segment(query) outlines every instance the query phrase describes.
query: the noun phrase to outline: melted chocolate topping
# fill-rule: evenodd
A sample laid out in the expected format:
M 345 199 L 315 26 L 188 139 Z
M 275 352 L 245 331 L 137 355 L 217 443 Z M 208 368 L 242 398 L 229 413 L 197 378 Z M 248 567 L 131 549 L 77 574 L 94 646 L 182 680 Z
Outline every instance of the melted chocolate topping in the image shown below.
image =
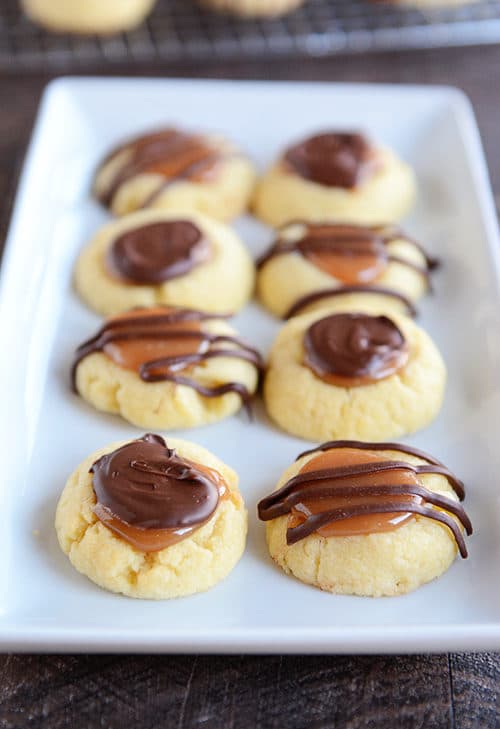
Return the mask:
M 325 299 L 353 293 L 365 293 L 378 294 L 399 300 L 406 308 L 408 315 L 414 317 L 417 315 L 417 310 L 411 301 L 402 294 L 393 289 L 372 284 L 372 285 L 341 286 L 333 288 L 328 288 L 314 291 L 301 297 L 288 309 L 283 318 L 287 320 L 301 313 L 302 310 L 312 304 Z
M 186 274 L 198 265 L 208 260 L 211 254 L 211 247 L 209 241 L 203 237 L 201 232 L 192 222 L 181 220 L 171 220 L 153 223 L 126 231 L 114 241 L 108 252 L 106 262 L 112 275 L 118 275 L 130 283 L 155 285 Z
M 139 174 L 157 174 L 166 179 L 143 204 L 143 208 L 149 206 L 170 183 L 180 180 L 204 180 L 213 170 L 222 156 L 221 152 L 210 146 L 199 136 L 187 134 L 174 129 L 167 129 L 131 140 L 111 152 L 102 163 L 101 168 L 118 155 L 125 151 L 129 151 L 129 158 L 117 172 L 108 187 L 100 194 L 99 198 L 103 205 L 109 206 L 121 185 Z
M 354 188 L 372 175 L 378 166 L 374 150 L 366 138 L 358 133 L 342 133 L 330 132 L 315 135 L 286 150 L 284 160 L 297 174 L 306 179 L 319 184 L 332 187 Z
M 407 363 L 408 351 L 404 336 L 392 320 L 385 316 L 372 316 L 367 314 L 349 313 L 340 313 L 328 316 L 313 323 L 306 332 L 304 338 L 305 362 L 316 375 L 328 381 L 329 378 L 347 378 L 351 380 L 362 380 L 351 384 L 363 384 L 363 381 L 375 381 L 391 375 Z
M 248 410 L 252 395 L 242 383 L 230 382 L 214 386 L 202 385 L 195 380 L 182 374 L 191 367 L 214 357 L 230 357 L 244 360 L 254 365 L 259 372 L 263 370 L 263 362 L 259 353 L 237 337 L 228 335 L 219 335 L 203 330 L 201 322 L 211 319 L 224 318 L 219 315 L 210 314 L 188 309 L 159 309 L 134 310 L 127 315 L 108 320 L 95 336 L 83 344 L 76 350 L 72 373 L 73 388 L 76 393 L 76 371 L 79 363 L 86 357 L 96 352 L 103 352 L 117 361 L 113 347 L 125 343 L 144 343 L 144 359 L 139 362 L 138 374 L 144 382 L 168 381 L 191 387 L 204 397 L 217 397 L 230 392 L 236 392 L 241 398 L 244 405 Z M 154 341 L 163 343 L 169 347 L 175 347 L 175 353 L 168 356 L 156 357 L 152 359 L 147 358 L 147 344 Z M 193 328 L 195 321 L 201 324 Z
M 89 470 L 93 475 L 93 486 L 98 503 L 107 508 L 114 516 L 130 525 L 146 529 L 178 529 L 201 525 L 209 519 L 217 507 L 219 500 L 219 490 L 216 483 L 209 478 L 206 471 L 198 468 L 196 464 L 180 457 L 173 450 L 168 448 L 163 438 L 157 435 L 147 434 L 143 438 L 133 441 L 98 459 Z
M 433 492 L 425 487 L 417 477 L 421 474 L 440 474 L 446 477 L 460 499 L 464 496 L 463 484 L 438 461 L 415 449 L 394 443 L 363 443 L 356 441 L 333 441 L 301 454 L 298 458 L 318 452 L 326 453 L 340 448 L 340 466 L 315 469 L 316 458 L 306 463 L 298 474 L 292 478 L 282 487 L 258 504 L 259 518 L 268 521 L 291 513 L 300 514 L 300 519 L 287 529 L 287 543 L 292 544 L 327 527 L 346 520 L 383 514 L 419 514 L 444 524 L 452 531 L 462 556 L 466 558 L 467 552 L 462 532 L 452 514 L 462 524 L 467 534 L 473 533 L 471 523 L 462 506 L 452 499 Z M 387 450 L 412 454 L 426 460 L 426 465 L 413 465 L 403 460 L 377 459 L 377 452 Z M 358 462 L 351 456 L 357 451 L 374 451 L 373 458 Z M 369 521 L 366 534 L 372 531 Z M 389 528 L 398 527 L 399 522 Z M 329 508 L 333 502 L 336 508 Z
M 439 261 L 429 255 L 421 245 L 395 226 L 362 226 L 350 224 L 316 223 L 297 221 L 285 226 L 278 238 L 271 246 L 256 262 L 259 269 L 276 256 L 297 252 L 318 268 L 347 285 L 367 284 L 377 280 L 390 262 L 396 262 L 414 270 L 425 278 L 430 286 L 430 272 L 439 265 Z M 400 238 L 411 244 L 421 253 L 425 260 L 425 267 L 390 253 L 386 246 Z M 303 232 L 296 240 L 288 241 L 283 234 L 293 226 L 302 226 Z

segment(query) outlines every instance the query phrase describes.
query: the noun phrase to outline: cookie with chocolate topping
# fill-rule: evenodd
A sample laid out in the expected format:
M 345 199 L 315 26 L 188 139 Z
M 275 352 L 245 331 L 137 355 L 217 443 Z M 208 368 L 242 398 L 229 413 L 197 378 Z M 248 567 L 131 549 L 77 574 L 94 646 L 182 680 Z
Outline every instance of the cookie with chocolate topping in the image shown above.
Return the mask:
M 227 576 L 241 557 L 245 546 L 247 527 L 247 515 L 238 487 L 238 478 L 235 472 L 200 446 L 184 441 L 148 434 L 136 440 L 113 444 L 90 455 L 69 478 L 57 506 L 55 527 L 61 548 L 76 569 L 103 588 L 135 598 L 164 599 L 188 595 L 208 589 Z
M 382 439 L 396 437 L 413 432 L 427 425 L 437 416 L 442 404 L 446 379 L 446 369 L 440 353 L 428 335 L 404 315 L 385 312 L 361 303 L 353 312 L 348 304 L 338 301 L 325 309 L 295 317 L 282 328 L 272 347 L 264 387 L 264 395 L 268 413 L 281 428 L 297 436 L 316 441 L 334 438 Z
M 275 491 L 260 502 L 258 508 L 260 518 L 265 521 L 268 546 L 271 556 L 283 570 L 304 582 L 330 592 L 368 596 L 388 596 L 406 593 L 438 577 L 448 569 L 458 553 L 467 557 L 466 536 L 472 534 L 472 525 L 461 503 L 465 495 L 463 483 L 443 464 L 430 455 L 406 445 L 352 441 L 332 441 L 299 455 L 295 463 L 284 472 Z
M 211 315 L 197 310 L 167 307 L 137 308 L 107 320 L 95 335 L 77 348 L 72 369 L 72 385 L 74 390 L 100 411 L 118 414 L 138 427 L 166 430 L 193 427 L 218 421 L 235 413 L 243 406 L 247 408 L 257 388 L 263 364 L 260 354 L 237 334 L 227 323 L 224 317 Z
M 360 132 L 332 130 L 313 135 L 289 147 L 258 183 L 254 196 L 253 207 L 257 216 L 270 225 L 277 227 L 296 220 L 316 221 L 335 220 L 368 225 L 379 225 L 400 220 L 413 205 L 416 193 L 415 177 L 411 168 L 389 149 L 376 145 Z
M 251 161 L 226 139 L 213 135 L 195 134 L 173 128 L 165 128 L 128 140 L 110 152 L 100 165 L 95 177 L 93 189 L 95 197 L 117 215 L 123 215 L 144 208 L 197 211 L 221 220 L 229 220 L 243 213 L 247 208 L 256 178 L 256 174 Z
M 258 270 L 257 287 L 260 300 L 270 311 L 280 317 L 286 318 L 321 307 L 338 298 L 355 303 L 360 300 L 378 304 L 386 309 L 412 315 L 416 313 L 414 303 L 429 289 L 431 272 L 438 266 L 438 261 L 426 253 L 423 247 L 396 226 L 363 226 L 344 223 L 310 223 L 298 221 L 278 229 L 274 242 L 257 261 Z
M 196 213 L 185 214 L 159 211 L 140 211 L 104 225 L 82 251 L 77 262 L 75 272 L 75 286 L 82 299 L 92 308 L 102 315 L 113 315 L 137 306 L 166 305 L 191 307 L 213 312 L 234 313 L 246 303 L 253 290 L 255 273 L 253 263 L 244 245 L 235 232 L 225 225 Z

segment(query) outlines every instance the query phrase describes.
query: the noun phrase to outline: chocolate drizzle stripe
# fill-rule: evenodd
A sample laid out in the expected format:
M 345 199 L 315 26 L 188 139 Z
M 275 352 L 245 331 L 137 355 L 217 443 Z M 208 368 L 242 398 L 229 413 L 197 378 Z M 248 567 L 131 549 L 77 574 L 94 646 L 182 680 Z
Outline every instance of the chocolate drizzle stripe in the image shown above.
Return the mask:
M 163 193 L 167 189 L 173 184 L 177 182 L 185 181 L 201 172 L 206 168 L 210 169 L 213 166 L 220 160 L 220 153 L 213 153 L 205 158 L 194 163 L 178 174 L 162 181 L 159 185 L 157 189 L 150 194 L 141 205 L 140 209 L 149 208 Z
M 343 507 L 310 516 L 306 521 L 295 527 L 287 529 L 287 544 L 294 544 L 324 526 L 356 516 L 396 512 L 418 514 L 442 523 L 450 529 L 455 539 L 462 557 L 466 558 L 468 554 L 463 536 L 455 520 L 445 512 L 423 505 L 406 502 L 395 502 L 388 504 L 366 504 Z
M 334 468 L 300 473 L 291 479 L 280 489 L 267 498 L 273 501 L 286 497 L 298 487 L 309 482 L 324 481 L 354 477 L 369 474 L 400 470 L 410 471 L 415 474 L 436 474 L 445 476 L 461 501 L 464 497 L 464 484 L 442 465 L 414 465 L 404 461 L 393 461 L 385 460 L 385 461 L 356 464 Z M 265 498 L 261 503 L 265 506 L 267 502 Z
M 459 479 L 440 461 L 422 450 L 406 445 L 390 442 L 364 442 L 353 440 L 338 440 L 326 442 L 312 449 L 303 452 L 298 455 L 296 460 L 309 455 L 319 452 L 342 448 L 350 448 L 362 450 L 389 451 L 394 451 L 414 456 L 426 461 L 434 470 L 425 465 L 419 465 L 420 473 L 434 473 L 447 477 L 454 489 L 458 497 L 463 500 L 465 493 L 465 488 L 463 482 Z
M 314 448 L 304 451 L 297 456 L 296 461 L 305 456 L 334 449 L 342 449 L 349 448 L 363 450 L 388 451 L 394 451 L 403 453 L 417 457 L 427 461 L 430 464 L 446 468 L 443 463 L 425 452 L 411 446 L 392 442 L 373 442 L 350 440 L 338 440 L 328 441 Z M 457 482 L 461 483 L 457 478 Z
M 426 280 L 428 289 L 432 292 L 432 286 L 430 278 L 430 272 L 429 268 L 423 266 L 396 255 L 389 255 L 388 260 L 410 268 L 421 275 Z
M 252 396 L 244 384 L 232 382 L 217 386 L 212 387 L 204 386 L 190 378 L 172 374 L 163 374 L 156 377 L 152 375 L 149 376 L 148 382 L 168 381 L 180 385 L 184 385 L 190 387 L 203 396 L 211 398 L 218 397 L 231 392 L 238 394 L 242 400 L 242 404 L 249 416 L 251 416 L 250 401 Z
M 175 365 L 188 365 L 197 364 L 201 362 L 212 358 L 223 357 L 236 358 L 248 361 L 262 371 L 264 370 L 263 364 L 256 362 L 255 350 L 217 349 L 203 353 L 199 353 L 160 358 L 149 361 L 141 365 L 140 374 L 142 379 L 146 381 L 158 381 L 151 378 L 156 377 L 150 371 L 163 367 L 167 368 L 171 367 L 175 368 Z
M 382 496 L 391 495 L 415 495 L 436 506 L 444 509 L 454 514 L 463 525 L 468 535 L 472 534 L 472 524 L 461 504 L 445 496 L 436 493 L 423 486 L 419 486 L 415 484 L 387 485 L 346 486 L 333 483 L 327 485 L 319 486 L 311 486 L 305 485 L 305 488 L 295 490 L 283 499 L 268 506 L 264 503 L 265 499 L 259 504 L 259 518 L 265 522 L 287 514 L 293 507 L 304 499 L 317 499 L 333 497 Z
M 390 288 L 379 286 L 375 285 L 360 285 L 342 286 L 314 291 L 301 297 L 288 309 L 283 318 L 286 320 L 298 314 L 304 308 L 311 304 L 326 298 L 334 297 L 352 293 L 370 293 L 383 295 L 398 299 L 402 303 L 406 306 L 408 314 L 414 318 L 417 314 L 417 310 L 409 299 L 402 294 Z

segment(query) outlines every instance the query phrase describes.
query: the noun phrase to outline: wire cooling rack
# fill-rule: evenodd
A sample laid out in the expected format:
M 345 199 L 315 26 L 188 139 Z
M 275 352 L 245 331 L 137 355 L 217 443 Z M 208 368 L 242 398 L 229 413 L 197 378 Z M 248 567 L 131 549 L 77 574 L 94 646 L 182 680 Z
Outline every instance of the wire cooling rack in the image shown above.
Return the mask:
M 133 61 L 227 59 L 294 55 L 318 56 L 344 52 L 449 46 L 500 42 L 500 0 L 484 0 L 457 8 L 437 9 L 422 11 L 369 0 L 310 0 L 299 10 L 283 18 L 264 21 L 245 21 L 200 9 L 193 0 L 161 0 L 147 22 L 135 31 L 110 38 L 80 37 L 49 34 L 39 29 L 22 16 L 17 0 L 0 0 L 0 69 L 33 70 L 111 64 Z

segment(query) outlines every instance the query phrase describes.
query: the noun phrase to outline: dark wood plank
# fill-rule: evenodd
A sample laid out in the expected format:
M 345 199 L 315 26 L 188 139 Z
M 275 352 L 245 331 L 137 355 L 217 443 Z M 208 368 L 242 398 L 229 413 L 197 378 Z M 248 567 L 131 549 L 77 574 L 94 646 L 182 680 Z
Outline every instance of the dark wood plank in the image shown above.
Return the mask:
M 121 729 L 128 726 L 218 729 L 331 728 L 418 728 L 493 729 L 498 723 L 499 655 L 460 655 L 456 656 L 361 657 L 224 657 L 0 656 L 0 728 L 7 729 L 26 727 L 92 729 L 98 726 Z M 222 63 L 135 67 L 124 71 L 133 75 L 196 76 L 413 83 L 442 83 L 460 86 L 470 97 L 475 108 L 488 157 L 494 190 L 500 199 L 500 146 L 498 142 L 498 89 L 500 85 L 500 47 L 389 54 L 305 61 Z M 17 170 L 22 159 L 42 89 L 49 75 L 5 76 L 0 80 L 0 98 L 4 101 L 0 115 L 0 245 L 1 249 Z
M 447 657 L 240 657 L 109 657 L 11 656 L 0 667 L 1 727 L 13 729 L 35 726 L 44 729 L 93 729 L 97 726 L 120 729 L 132 725 L 147 729 L 162 727 L 217 729 L 327 729 L 331 727 L 383 729 L 393 726 L 403 729 L 428 728 L 451 729 L 452 719 Z
M 500 659 L 499 655 L 483 654 L 460 654 L 450 656 L 450 665 L 452 681 L 452 698 L 454 707 L 455 723 L 456 729 L 492 729 L 500 725 L 500 703 L 499 699 L 500 681 Z

